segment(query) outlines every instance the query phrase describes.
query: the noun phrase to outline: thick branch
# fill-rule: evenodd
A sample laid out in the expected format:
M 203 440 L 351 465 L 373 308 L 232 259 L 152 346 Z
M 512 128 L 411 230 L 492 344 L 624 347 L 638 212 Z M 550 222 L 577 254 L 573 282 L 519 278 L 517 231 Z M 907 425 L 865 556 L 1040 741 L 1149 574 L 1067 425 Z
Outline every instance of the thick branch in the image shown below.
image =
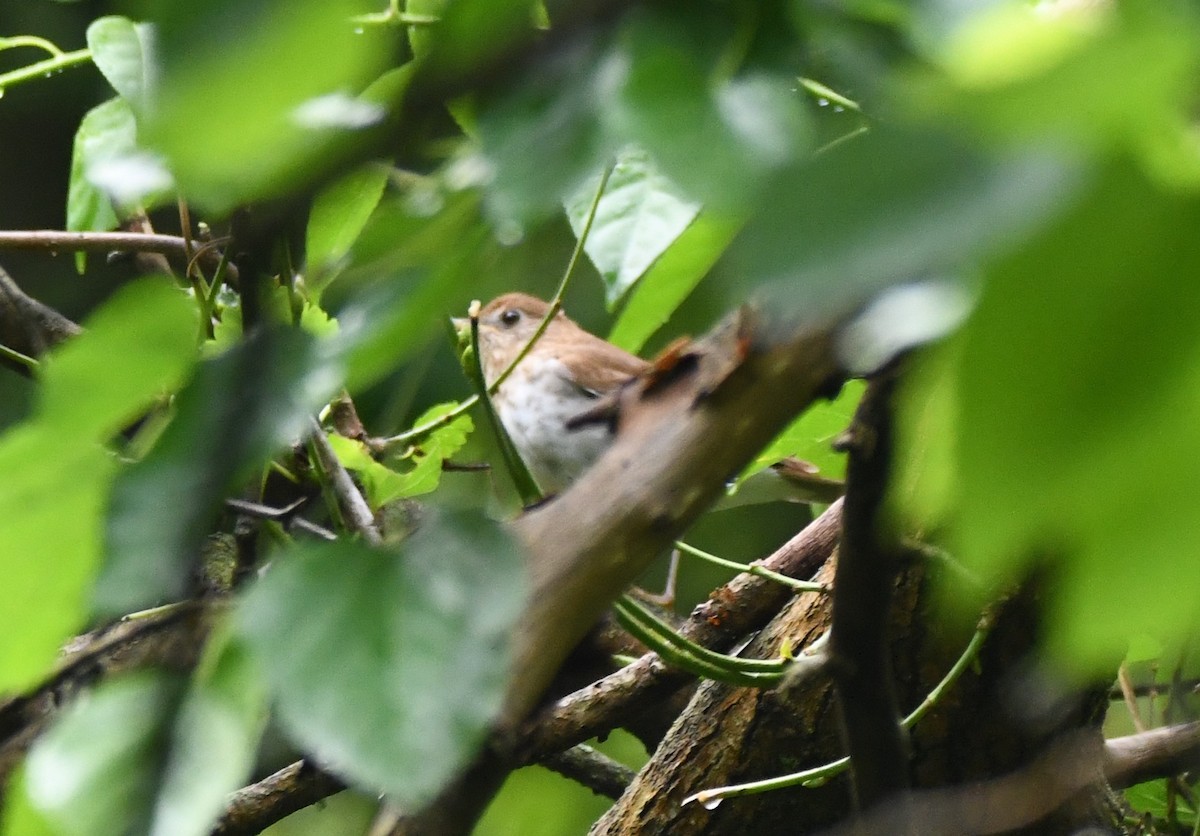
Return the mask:
M 0 267 L 0 344 L 30 357 L 37 358 L 49 349 L 80 332 L 78 325 L 57 311 L 26 295 L 4 270 Z M 19 371 L 27 371 L 23 366 Z
M 659 701 L 692 679 L 690 675 L 667 666 L 653 653 L 648 653 L 628 666 L 576 692 L 563 697 L 530 719 L 522 728 L 516 760 L 525 764 L 620 726 L 632 714 Z M 696 607 L 679 631 L 691 641 L 716 649 L 726 649 L 744 635 L 765 626 L 792 594 L 783 584 L 744 572 L 710 594 L 709 599 Z M 813 522 L 759 564 L 769 569 L 799 579 L 809 579 L 831 555 L 841 528 L 842 503 L 839 499 Z
M 717 330 L 667 370 L 657 368 L 620 394 L 618 433 L 612 448 L 563 495 L 519 519 L 513 528 L 530 553 L 531 597 L 516 639 L 516 678 L 506 701 L 502 725 L 512 730 L 537 701 L 563 660 L 608 605 L 658 553 L 665 549 L 720 493 L 723 483 L 798 413 L 829 387 L 838 372 L 829 331 L 809 332 L 768 346 L 758 327 L 745 313 Z
M 1181 773 L 1200 765 L 1200 721 L 1165 727 L 1108 740 L 1105 745 L 1105 776 L 1110 785 L 1116 788 L 1123 788 L 1145 781 Z
M 258 833 L 289 815 L 345 788 L 340 780 L 302 760 L 285 767 L 268 777 L 233 794 L 224 813 L 212 832 L 214 836 L 250 836 Z

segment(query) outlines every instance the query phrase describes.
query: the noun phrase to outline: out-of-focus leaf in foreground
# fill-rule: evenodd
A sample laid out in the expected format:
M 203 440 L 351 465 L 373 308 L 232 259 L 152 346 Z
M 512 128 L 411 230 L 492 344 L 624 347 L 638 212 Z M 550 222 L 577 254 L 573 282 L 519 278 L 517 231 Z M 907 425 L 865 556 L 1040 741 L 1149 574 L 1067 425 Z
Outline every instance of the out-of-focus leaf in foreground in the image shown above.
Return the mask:
M 96 606 L 104 613 L 123 613 L 183 595 L 190 565 L 227 490 L 280 447 L 299 439 L 307 430 L 309 416 L 336 390 L 341 380 L 341 365 L 322 345 L 298 328 L 261 331 L 250 340 L 202 364 L 192 382 L 176 397 L 174 418 L 150 453 L 121 474 L 114 489 L 107 531 L 107 562 L 95 589 Z
M 525 585 L 520 555 L 497 524 L 469 513 L 447 511 L 428 515 L 396 551 L 381 551 L 351 542 L 307 544 L 278 556 L 271 570 L 250 591 L 239 608 L 242 632 L 264 668 L 282 720 L 296 741 L 334 771 L 363 786 L 377 788 L 405 807 L 424 803 L 474 754 L 499 707 L 510 674 L 508 636 L 523 603 Z
M 143 119 L 144 141 L 165 155 L 185 195 L 210 211 L 221 212 L 246 201 L 277 195 L 330 158 L 365 129 L 383 120 L 387 112 L 381 105 L 355 98 L 381 67 L 381 41 L 355 35 L 351 17 L 358 9 L 350 0 L 256 0 L 252 3 L 218 0 L 201 4 L 185 3 L 159 4 L 155 20 L 161 64 L 161 94 Z
M 1194 418 L 1200 407 L 1200 339 L 1195 324 L 1200 314 L 1200 285 L 1188 278 L 1200 274 L 1200 247 L 1192 233 L 1200 222 L 1200 201 L 1193 194 L 1173 194 L 1157 188 L 1127 165 L 1115 165 L 1063 221 L 1049 226 L 1018 253 L 993 264 L 976 312 L 956 345 L 950 385 L 915 395 L 950 400 L 933 412 L 953 416 L 955 451 L 943 461 L 953 475 L 931 473 L 959 558 L 993 582 L 1012 577 L 1035 556 L 1055 563 L 1052 648 L 1069 665 L 1084 672 L 1120 659 L 1130 635 L 1180 636 L 1194 628 L 1200 584 L 1179 566 L 1200 553 L 1192 503 L 1200 484 L 1193 463 L 1200 455 L 1200 429 Z M 1130 601 L 1155 601 L 1154 606 L 1130 606 Z
M 22 687 L 47 668 L 64 641 L 79 627 L 101 547 L 105 502 L 116 467 L 115 457 L 102 445 L 164 393 L 177 385 L 193 362 L 196 328 L 194 309 L 187 298 L 162 277 L 135 282 L 121 289 L 85 323 L 85 331 L 42 361 L 40 402 L 33 419 L 0 437 L 0 467 L 7 476 L 0 484 L 0 539 L 8 557 L 0 563 L 0 609 L 4 614 L 4 630 L 0 632 L 0 690 Z M 44 557 L 53 543 L 53 571 L 48 571 Z

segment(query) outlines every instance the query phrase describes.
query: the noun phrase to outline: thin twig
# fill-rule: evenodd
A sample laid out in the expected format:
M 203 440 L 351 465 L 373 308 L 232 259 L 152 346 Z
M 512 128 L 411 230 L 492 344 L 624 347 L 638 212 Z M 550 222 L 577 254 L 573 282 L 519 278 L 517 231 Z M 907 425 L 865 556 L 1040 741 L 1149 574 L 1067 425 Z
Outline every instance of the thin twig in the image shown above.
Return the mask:
M 383 540 L 370 507 L 345 468 L 338 459 L 321 426 L 314 417 L 311 422 L 312 426 L 310 438 L 320 466 L 330 479 L 330 484 L 348 525 L 371 545 L 380 545 Z
M 56 230 L 0 230 L 0 250 L 30 250 L 54 253 L 65 251 L 107 252 L 112 251 L 148 252 L 186 256 L 189 247 L 182 236 L 120 232 L 76 232 Z M 191 242 L 193 247 L 215 266 L 220 260 L 220 255 L 204 247 L 202 242 Z M 236 277 L 236 270 L 230 264 L 229 273 Z

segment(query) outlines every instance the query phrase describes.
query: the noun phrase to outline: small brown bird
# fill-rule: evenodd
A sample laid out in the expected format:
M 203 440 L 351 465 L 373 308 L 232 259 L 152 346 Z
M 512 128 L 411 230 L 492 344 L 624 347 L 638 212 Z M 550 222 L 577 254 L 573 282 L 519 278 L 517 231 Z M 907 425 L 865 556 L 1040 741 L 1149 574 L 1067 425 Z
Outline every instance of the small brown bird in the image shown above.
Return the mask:
M 595 406 L 595 402 L 647 368 L 649 363 L 591 334 L 559 311 L 550 322 L 545 332 L 492 398 L 498 417 L 539 486 L 547 493 L 559 493 L 602 455 L 613 439 L 609 427 L 593 424 L 570 429 L 567 422 Z M 486 385 L 491 386 L 527 343 L 550 308 L 547 302 L 523 293 L 507 293 L 489 302 L 479 313 L 479 352 Z

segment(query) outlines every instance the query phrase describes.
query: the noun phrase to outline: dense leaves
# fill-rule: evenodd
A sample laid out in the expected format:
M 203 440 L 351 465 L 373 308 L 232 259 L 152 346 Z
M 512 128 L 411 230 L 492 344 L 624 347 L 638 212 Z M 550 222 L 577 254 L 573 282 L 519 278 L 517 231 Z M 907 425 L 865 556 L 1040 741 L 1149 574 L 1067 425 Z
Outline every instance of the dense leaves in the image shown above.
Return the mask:
M 1188 640 L 1200 601 L 1194 563 L 1200 299 L 1200 157 L 1195 140 L 1200 17 L 1183 2 L 916 4 L 693 3 L 617 4 L 597 17 L 591 4 L 428 0 L 376 7 L 360 0 L 147 4 L 147 21 L 106 15 L 85 28 L 97 88 L 79 108 L 70 172 L 45 172 L 46 182 L 64 182 L 68 230 L 107 230 L 141 207 L 160 229 L 177 229 L 176 198 L 191 203 L 193 235 L 236 259 L 236 271 L 197 257 L 174 285 L 167 277 L 129 283 L 86 320 L 84 334 L 41 360 L 33 409 L 0 435 L 0 691 L 17 691 L 48 675 L 62 642 L 94 620 L 191 595 L 210 534 L 230 538 L 261 573 L 239 575 L 235 637 L 219 628 L 191 679 L 157 672 L 106 681 L 72 706 L 30 755 L 17 808 L 55 833 L 206 833 L 229 791 L 249 780 L 269 696 L 288 740 L 361 789 L 412 807 L 429 798 L 479 747 L 509 679 L 507 639 L 526 592 L 515 547 L 478 509 L 504 506 L 442 471 L 448 457 L 489 457 L 466 415 L 380 456 L 376 438 L 436 419 L 467 386 L 441 354 L 420 354 L 449 314 L 502 290 L 547 291 L 579 242 L 589 259 L 573 273 L 566 307 L 602 333 L 599 299 L 617 313 L 611 340 L 637 351 L 666 324 L 672 336 L 753 300 L 782 328 L 848 313 L 898 282 L 938 279 L 976 305 L 960 334 L 913 357 L 900 402 L 904 430 L 893 499 L 898 517 L 934 533 L 983 586 L 945 596 L 971 606 L 1039 566 L 1049 578 L 1046 668 L 1108 677 L 1132 638 L 1161 652 Z M 315 465 L 305 443 L 329 399 L 344 390 L 358 402 L 367 437 L 321 429 L 379 517 L 403 508 L 401 530 L 385 528 L 386 549 L 360 542 L 367 524 L 344 525 L 334 475 Z M 830 450 L 862 390 L 854 384 L 794 422 L 742 475 L 794 454 L 839 477 L 842 458 Z M 1132 798 L 1162 818 L 1164 789 L 1154 786 Z M 585 241 L 579 240 L 604 171 L 611 171 Z M 259 505 L 240 517 L 222 511 L 230 497 Z

